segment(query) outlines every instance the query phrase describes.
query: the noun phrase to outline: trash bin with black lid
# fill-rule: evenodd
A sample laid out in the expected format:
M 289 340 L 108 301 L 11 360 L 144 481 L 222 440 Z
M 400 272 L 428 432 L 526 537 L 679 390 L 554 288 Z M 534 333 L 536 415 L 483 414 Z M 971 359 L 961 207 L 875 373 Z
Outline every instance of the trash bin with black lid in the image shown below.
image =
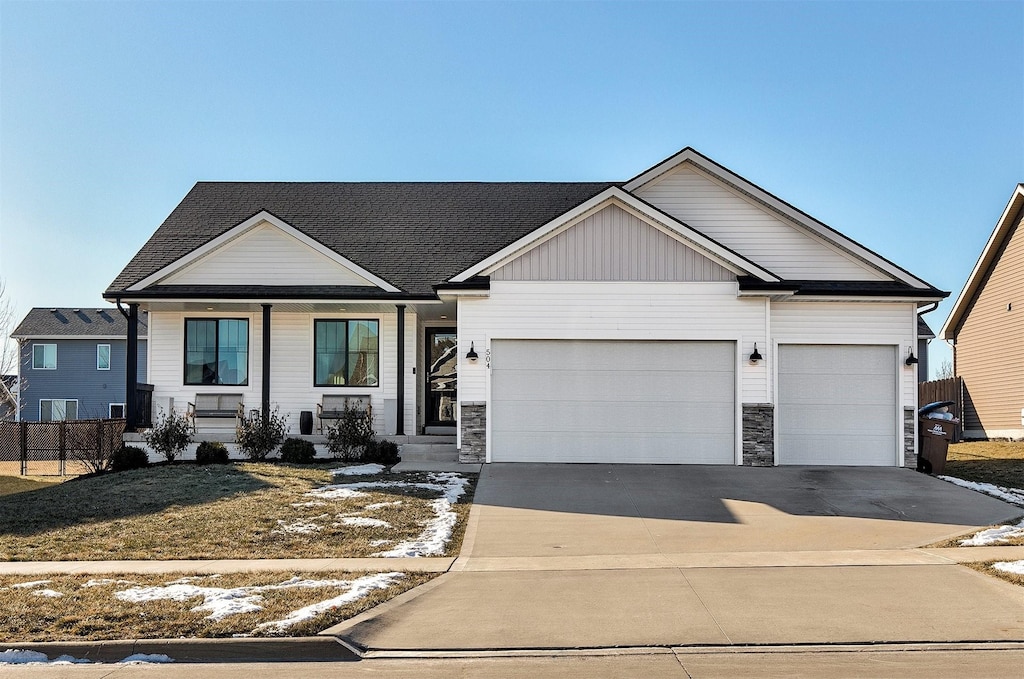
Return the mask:
M 955 420 L 939 419 L 932 419 L 925 415 L 919 419 L 919 448 L 917 470 L 934 475 L 943 473 L 946 462 L 949 442 L 953 437 L 956 424 Z
M 312 411 L 300 411 L 300 435 L 311 435 L 313 428 L 313 415 Z

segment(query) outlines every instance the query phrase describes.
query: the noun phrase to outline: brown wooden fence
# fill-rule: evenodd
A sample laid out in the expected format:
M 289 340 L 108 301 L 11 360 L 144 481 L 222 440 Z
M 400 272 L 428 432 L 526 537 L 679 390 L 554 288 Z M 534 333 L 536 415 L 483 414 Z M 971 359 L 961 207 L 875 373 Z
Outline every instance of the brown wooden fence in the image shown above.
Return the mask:
M 90 462 L 108 459 L 114 450 L 121 446 L 125 425 L 125 419 L 100 419 L 45 422 L 22 422 L 0 421 L 0 474 L 41 475 L 60 475 L 85 473 L 90 470 Z
M 960 422 L 955 426 L 953 441 L 960 441 L 963 429 L 962 422 L 963 418 L 962 377 L 955 377 L 923 382 L 919 383 L 918 402 L 920 407 L 930 403 L 940 401 L 951 401 L 955 404 L 948 408 Z

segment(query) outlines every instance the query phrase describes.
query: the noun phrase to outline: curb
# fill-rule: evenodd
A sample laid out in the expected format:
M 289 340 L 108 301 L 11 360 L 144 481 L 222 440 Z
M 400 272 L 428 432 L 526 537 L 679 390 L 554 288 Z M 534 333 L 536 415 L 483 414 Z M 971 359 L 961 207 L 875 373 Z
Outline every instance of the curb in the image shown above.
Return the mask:
M 48 642 L 13 643 L 4 645 L 0 648 L 35 651 L 46 654 L 52 660 L 63 655 L 96 663 L 117 663 L 134 654 L 166 655 L 175 663 L 215 663 L 278 662 L 323 662 L 356 661 L 361 658 L 336 639 L 329 637 L 301 637 L 285 639 L 270 638 L 245 639 L 165 639 L 122 641 Z

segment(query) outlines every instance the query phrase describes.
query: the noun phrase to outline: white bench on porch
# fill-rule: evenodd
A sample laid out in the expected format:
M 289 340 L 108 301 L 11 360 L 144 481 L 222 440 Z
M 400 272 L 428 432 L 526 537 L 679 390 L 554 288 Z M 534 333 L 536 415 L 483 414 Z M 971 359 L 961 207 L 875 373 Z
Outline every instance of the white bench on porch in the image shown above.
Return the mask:
M 235 419 L 236 423 L 244 418 L 244 411 L 243 394 L 237 393 L 196 393 L 195 402 L 189 402 L 186 414 L 192 425 L 193 432 L 196 432 L 196 418 L 204 418 Z
M 317 417 L 319 421 L 319 431 L 323 434 L 324 426 L 324 420 L 336 420 L 341 419 L 346 409 L 362 411 L 367 413 L 371 412 L 370 396 L 353 394 L 344 395 L 334 394 L 323 394 L 321 403 L 317 404 Z

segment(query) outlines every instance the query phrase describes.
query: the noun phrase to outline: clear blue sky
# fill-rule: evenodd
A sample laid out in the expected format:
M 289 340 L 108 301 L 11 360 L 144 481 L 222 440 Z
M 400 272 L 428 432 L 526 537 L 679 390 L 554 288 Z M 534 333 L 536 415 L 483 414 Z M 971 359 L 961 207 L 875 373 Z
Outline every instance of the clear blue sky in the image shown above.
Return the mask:
M 101 292 L 197 180 L 625 180 L 688 144 L 945 290 L 959 292 L 1016 183 L 1024 180 L 1024 2 L 678 2 L 674 3 L 22 2 L 0 0 L 0 272 L 20 318 L 30 307 L 102 305 Z M 950 299 L 927 318 L 937 331 L 949 309 Z

